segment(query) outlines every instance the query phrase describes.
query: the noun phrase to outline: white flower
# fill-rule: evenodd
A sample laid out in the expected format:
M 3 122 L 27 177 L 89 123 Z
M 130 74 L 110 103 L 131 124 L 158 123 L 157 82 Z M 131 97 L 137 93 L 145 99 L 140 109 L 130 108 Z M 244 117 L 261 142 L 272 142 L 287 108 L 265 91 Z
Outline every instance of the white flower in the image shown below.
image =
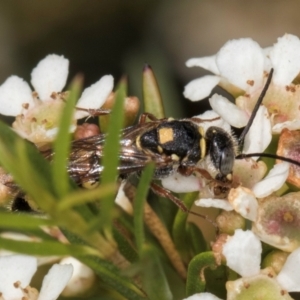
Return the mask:
M 264 53 L 258 44 L 249 38 L 243 39 L 229 41 L 224 45 L 216 55 L 202 58 L 194 58 L 187 61 L 186 65 L 189 67 L 199 66 L 208 70 L 216 74 L 215 76 L 211 76 L 210 86 L 211 88 L 203 98 L 208 97 L 212 89 L 222 80 L 228 82 L 249 93 L 251 91 L 258 88 L 261 88 L 263 84 L 263 80 L 264 62 L 265 58 Z M 191 96 L 195 93 L 196 86 L 192 91 L 190 88 L 191 82 L 185 87 L 184 96 L 192 101 L 201 100 L 201 98 L 195 99 L 197 98 Z M 197 90 L 207 90 L 207 86 L 208 82 L 206 77 L 197 79 Z
M 246 188 L 241 186 L 236 188 L 232 188 L 228 196 L 228 201 L 223 199 L 203 198 L 195 201 L 195 205 L 205 207 L 215 207 L 227 210 L 228 211 L 233 209 L 240 214 L 245 218 L 255 221 L 257 213 L 258 206 L 256 198 L 262 198 L 267 196 L 280 189 L 285 182 L 288 176 L 289 172 L 289 163 L 283 162 L 279 164 L 276 164 L 270 171 L 266 177 L 254 184 L 251 182 L 252 187 Z M 244 169 L 243 172 L 252 172 L 251 165 L 247 166 L 248 170 Z M 265 170 L 264 165 L 261 165 L 261 169 Z M 260 173 L 260 177 L 264 173 Z
M 219 51 L 216 55 L 202 58 L 193 58 L 187 61 L 186 65 L 189 67 L 199 66 L 210 71 L 215 74 L 206 76 L 192 81 L 185 87 L 184 96 L 193 101 L 201 100 L 209 95 L 214 87 L 218 84 L 236 94 L 245 94 L 236 99 L 237 106 L 247 114 L 250 115 L 256 101 L 264 85 L 265 75 L 273 67 L 274 73 L 267 95 L 265 96 L 264 103 L 271 115 L 272 129 L 273 133 L 279 133 L 283 128 L 296 129 L 300 128 L 298 109 L 300 102 L 300 90 L 298 85 L 291 84 L 300 71 L 300 41 L 298 37 L 290 34 L 284 34 L 274 46 L 263 49 L 254 41 L 250 38 L 228 41 Z M 232 126 L 236 126 L 236 112 L 230 114 L 232 121 L 228 121 Z M 228 114 L 228 110 L 223 110 L 220 114 L 224 119 Z M 216 109 L 216 104 L 212 109 Z M 220 103 L 220 106 L 225 104 Z
M 288 176 L 289 172 L 289 166 L 290 164 L 286 162 L 281 162 L 283 163 L 275 164 L 274 167 L 273 167 L 265 178 L 253 186 L 252 190 L 256 197 L 258 198 L 262 198 L 268 196 L 275 191 L 276 191 L 282 187 L 282 186 L 285 182 Z
M 292 252 L 288 257 L 283 267 L 277 277 L 277 281 L 279 282 L 281 286 L 285 288 L 286 290 L 291 291 L 299 292 L 300 290 L 300 284 L 299 280 L 300 276 L 299 271 L 300 273 L 300 248 L 298 248 Z
M 229 237 L 227 241 L 223 246 L 223 254 L 226 258 L 226 262 L 227 266 L 242 276 L 252 276 L 258 274 L 260 269 L 260 264 L 262 249 L 261 243 L 259 239 L 255 235 L 252 231 L 244 231 L 240 229 L 237 229 L 232 237 Z
M 208 292 L 204 293 L 201 293 L 195 294 L 187 298 L 183 299 L 184 300 L 221 300 L 221 299 L 210 293 L 206 293 Z
M 82 263 L 76 259 L 72 257 L 68 257 L 61 260 L 60 264 L 69 264 L 73 266 L 73 273 L 71 278 L 64 289 L 62 293 L 63 296 L 68 297 L 82 296 L 87 294 L 92 288 L 94 285 L 96 281 L 96 276 L 92 269 Z
M 37 290 L 29 286 L 29 284 L 33 276 L 37 269 L 37 260 L 35 257 L 24 255 L 10 255 L 6 256 L 0 257 L 0 292 L 3 300 L 9 300 L 32 299 L 43 300 L 56 300 L 72 276 L 73 269 L 72 265 L 60 265 L 56 264 L 52 266 L 48 273 L 44 278 L 39 296 Z
M 243 277 L 249 277 L 259 275 L 260 271 L 260 264 L 262 248 L 260 241 L 252 231 L 244 231 L 240 229 L 237 229 L 232 237 L 229 237 L 223 248 L 223 254 L 226 259 L 226 264 L 233 270 Z M 298 248 L 289 255 L 287 260 L 276 278 L 278 284 L 280 284 L 281 288 L 289 292 L 295 292 L 300 291 L 300 248 Z
M 227 295 L 227 299 L 249 298 L 249 285 L 252 289 L 250 296 L 256 293 L 262 295 L 266 294 L 270 296 L 273 295 L 278 295 L 275 299 L 292 299 L 288 297 L 284 298 L 284 292 L 300 292 L 300 248 L 298 248 L 290 254 L 277 275 L 271 267 L 261 270 L 260 268 L 261 260 L 262 246 L 260 240 L 253 232 L 237 229 L 233 236 L 229 236 L 223 247 L 222 252 L 226 259 L 226 265 L 243 277 L 234 281 L 229 281 L 226 283 Z M 197 293 L 183 300 L 215 300 L 220 299 L 209 293 Z
M 67 81 L 69 61 L 62 56 L 52 54 L 41 60 L 31 74 L 31 82 L 35 91 L 33 94 L 30 87 L 23 79 L 16 76 L 9 77 L 0 87 L 0 113 L 4 115 L 16 116 L 16 120 L 12 127 L 23 137 L 35 143 L 45 143 L 53 141 L 58 129 L 58 124 L 66 95 L 61 92 Z M 84 90 L 77 104 L 78 108 L 97 109 L 101 107 L 112 90 L 113 86 L 113 77 L 110 75 L 106 75 L 90 87 Z M 80 111 L 76 111 L 75 114 L 73 124 L 70 129 L 71 132 L 75 131 L 76 119 L 82 118 L 88 115 L 88 112 Z

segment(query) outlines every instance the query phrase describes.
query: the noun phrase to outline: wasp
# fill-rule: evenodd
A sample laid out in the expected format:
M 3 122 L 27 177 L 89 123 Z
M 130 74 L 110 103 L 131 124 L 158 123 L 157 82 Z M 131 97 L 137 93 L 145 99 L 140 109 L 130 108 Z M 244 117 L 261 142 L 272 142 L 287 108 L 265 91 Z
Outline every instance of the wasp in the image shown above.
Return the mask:
M 186 176 L 198 171 L 206 177 L 210 176 L 207 171 L 201 169 L 196 167 L 198 163 L 209 155 L 215 168 L 220 172 L 219 178 L 225 177 L 231 173 L 236 153 L 235 140 L 228 132 L 221 128 L 212 126 L 204 134 L 204 130 L 201 126 L 202 120 L 198 118 L 190 118 L 177 120 L 171 119 L 157 119 L 151 114 L 145 113 L 141 115 L 138 124 L 124 129 L 121 133 L 120 140 L 121 150 L 119 154 L 119 162 L 118 171 L 121 179 L 125 179 L 133 173 L 140 173 L 148 163 L 152 162 L 155 164 L 154 179 L 161 179 L 170 175 L 176 171 Z M 69 158 L 67 170 L 70 176 L 78 185 L 82 185 L 87 182 L 92 183 L 98 181 L 104 168 L 101 163 L 103 156 L 103 148 L 105 141 L 105 134 L 100 134 L 86 138 L 73 141 Z M 177 204 L 182 210 L 187 211 L 179 199 L 170 192 L 152 181 L 151 188 L 157 194 L 169 198 Z M 54 154 L 50 149 L 41 153 L 45 158 L 51 161 Z M 146 122 L 148 118 L 150 121 Z
M 258 100 L 247 125 L 238 139 L 227 131 L 219 127 L 211 126 L 205 131 L 201 125 L 205 120 L 197 118 L 188 118 L 176 120 L 168 118 L 158 119 L 150 113 L 142 113 L 138 124 L 123 129 L 120 134 L 120 142 L 121 150 L 119 154 L 119 162 L 118 171 L 121 179 L 126 179 L 132 174 L 140 174 L 147 164 L 151 162 L 155 163 L 154 179 L 161 179 L 177 172 L 185 176 L 198 172 L 208 179 L 215 181 L 222 187 L 228 187 L 231 183 L 232 171 L 235 159 L 239 159 L 251 156 L 268 156 L 263 154 L 238 154 L 238 148 L 242 148 L 243 140 L 251 125 L 271 81 L 272 69 L 266 84 Z M 70 176 L 79 186 L 88 183 L 98 182 L 104 167 L 100 162 L 103 157 L 103 148 L 106 137 L 105 133 L 78 140 L 72 142 L 67 170 Z M 151 188 L 156 194 L 170 199 L 181 209 L 186 212 L 190 212 L 179 199 L 170 192 L 152 181 Z M 216 177 L 212 178 L 208 171 L 198 167 L 199 162 L 208 157 L 217 173 Z M 46 159 L 51 161 L 55 154 L 51 149 L 41 152 Z M 288 161 L 288 159 L 276 156 L 276 158 Z

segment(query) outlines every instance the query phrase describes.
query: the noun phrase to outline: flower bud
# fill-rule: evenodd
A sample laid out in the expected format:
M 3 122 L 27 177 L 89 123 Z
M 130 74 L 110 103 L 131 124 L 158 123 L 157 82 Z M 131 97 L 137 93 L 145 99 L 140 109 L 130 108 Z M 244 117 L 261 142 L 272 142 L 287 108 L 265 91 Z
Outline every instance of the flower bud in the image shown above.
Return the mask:
M 225 233 L 231 235 L 233 234 L 236 229 L 241 229 L 245 228 L 245 219 L 240 215 L 234 211 L 223 211 L 217 216 L 216 221 L 217 225 L 221 233 Z
M 264 268 L 268 267 L 272 267 L 272 268 L 275 272 L 277 274 L 280 272 L 289 254 L 286 252 L 278 250 L 273 250 L 265 257 L 262 263 L 262 267 Z
M 88 123 L 84 123 L 81 125 L 77 126 L 76 130 L 74 134 L 74 139 L 80 139 L 90 137 L 96 135 L 98 135 L 100 132 L 99 128 L 96 124 Z

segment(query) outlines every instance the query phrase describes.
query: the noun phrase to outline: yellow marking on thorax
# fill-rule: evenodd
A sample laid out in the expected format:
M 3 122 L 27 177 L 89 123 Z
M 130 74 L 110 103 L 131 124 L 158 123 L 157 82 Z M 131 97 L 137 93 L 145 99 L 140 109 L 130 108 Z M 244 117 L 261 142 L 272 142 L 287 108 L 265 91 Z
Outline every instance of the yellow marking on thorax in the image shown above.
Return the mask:
M 204 135 L 205 137 L 204 129 L 201 127 L 200 126 L 198 130 L 201 136 L 200 141 L 200 152 L 201 150 L 200 155 L 201 159 L 203 159 L 206 155 L 206 141 Z
M 136 139 L 136 145 L 139 150 L 143 150 L 142 149 L 140 141 L 140 137 L 139 135 Z
M 163 148 L 161 146 L 157 146 L 157 149 L 160 154 L 164 153 L 163 152 Z
M 171 157 L 173 161 L 179 161 L 180 160 L 179 156 L 175 155 L 177 154 L 172 154 Z
M 169 142 L 173 141 L 174 137 L 173 133 L 173 129 L 171 128 L 163 128 L 159 129 L 158 133 L 158 137 L 159 143 L 163 145 L 164 144 L 168 142 Z

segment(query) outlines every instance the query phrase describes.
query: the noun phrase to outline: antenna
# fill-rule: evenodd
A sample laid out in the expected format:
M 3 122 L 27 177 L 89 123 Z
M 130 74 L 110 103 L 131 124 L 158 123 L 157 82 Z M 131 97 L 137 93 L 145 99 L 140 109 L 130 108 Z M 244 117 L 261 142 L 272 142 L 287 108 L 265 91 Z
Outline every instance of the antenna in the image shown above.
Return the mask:
M 252 124 L 258 110 L 263 100 L 270 85 L 273 74 L 274 69 L 272 68 L 270 71 L 267 81 L 259 97 L 253 110 L 249 120 L 246 126 L 238 139 L 238 144 L 240 149 L 242 149 L 244 142 L 245 137 L 249 130 Z
M 235 159 L 241 159 L 255 157 L 264 157 L 276 159 L 284 161 L 291 163 L 300 167 L 300 162 L 289 158 L 287 157 L 280 156 L 275 154 L 267 153 L 251 153 L 245 154 L 243 153 L 236 156 Z

